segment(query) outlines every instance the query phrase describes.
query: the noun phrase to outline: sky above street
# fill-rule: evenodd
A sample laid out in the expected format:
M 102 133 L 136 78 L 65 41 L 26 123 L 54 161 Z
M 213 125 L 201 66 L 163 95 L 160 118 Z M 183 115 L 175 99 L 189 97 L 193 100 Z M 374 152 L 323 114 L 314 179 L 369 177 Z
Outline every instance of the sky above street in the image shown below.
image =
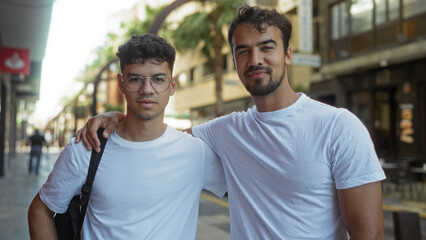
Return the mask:
M 79 84 L 74 80 L 89 62 L 93 59 L 90 54 L 96 48 L 104 44 L 108 30 L 107 20 L 109 15 L 124 9 L 129 9 L 139 1 L 136 0 L 55 0 L 53 7 L 49 35 L 42 70 L 40 93 L 40 98 L 36 105 L 36 110 L 34 115 L 35 119 L 34 123 L 40 127 L 44 125 L 48 119 L 57 115 L 62 108 L 60 101 L 63 96 L 71 96 L 83 86 Z

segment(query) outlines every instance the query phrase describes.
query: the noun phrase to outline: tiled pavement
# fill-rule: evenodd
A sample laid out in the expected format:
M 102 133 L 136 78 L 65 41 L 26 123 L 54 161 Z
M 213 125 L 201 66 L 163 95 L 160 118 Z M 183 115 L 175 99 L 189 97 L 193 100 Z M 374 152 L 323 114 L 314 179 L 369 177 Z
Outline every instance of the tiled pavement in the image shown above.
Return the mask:
M 27 169 L 28 157 L 28 153 L 18 153 L 15 157 L 10 160 L 10 166 L 5 177 L 0 177 L 0 240 L 25 240 L 29 239 L 27 219 L 27 209 L 33 198 L 46 179 L 59 153 L 59 149 L 50 149 L 49 153 L 42 156 L 42 158 L 39 175 L 29 174 Z M 389 218 L 390 211 L 394 211 L 405 210 L 418 212 L 422 218 L 421 221 L 423 239 L 426 239 L 426 201 L 401 201 L 385 197 L 384 202 L 385 218 Z M 213 225 L 217 225 L 217 221 L 220 221 L 222 225 L 229 222 L 229 215 L 222 214 L 220 220 L 213 217 L 204 216 L 201 209 L 200 214 L 199 231 L 197 236 L 197 240 L 219 239 L 217 235 L 208 234 L 212 228 Z M 229 239 L 229 230 L 227 225 L 220 233 L 220 239 Z M 385 232 L 392 232 L 393 228 L 391 220 L 385 220 Z M 203 205 L 203 201 L 208 201 L 202 198 L 201 205 Z M 212 220 L 216 224 L 209 224 Z M 208 236 L 206 238 L 200 236 Z
M 53 151 L 50 148 L 51 153 L 42 155 L 39 175 L 31 174 L 28 173 L 28 154 L 18 153 L 15 157 L 11 159 L 9 168 L 5 176 L 0 178 L 0 239 L 5 240 L 25 240 L 29 238 L 27 219 L 27 210 L 29 205 L 43 183 L 46 179 L 58 155 L 58 151 Z

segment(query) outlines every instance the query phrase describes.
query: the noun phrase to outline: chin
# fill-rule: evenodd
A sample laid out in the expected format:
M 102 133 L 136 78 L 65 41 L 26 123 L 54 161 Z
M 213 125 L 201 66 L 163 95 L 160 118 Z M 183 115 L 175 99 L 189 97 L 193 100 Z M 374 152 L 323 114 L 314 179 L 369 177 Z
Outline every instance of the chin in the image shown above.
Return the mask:
M 137 114 L 138 118 L 142 120 L 152 120 L 158 118 L 161 113 L 160 111 L 159 113 L 151 114 Z

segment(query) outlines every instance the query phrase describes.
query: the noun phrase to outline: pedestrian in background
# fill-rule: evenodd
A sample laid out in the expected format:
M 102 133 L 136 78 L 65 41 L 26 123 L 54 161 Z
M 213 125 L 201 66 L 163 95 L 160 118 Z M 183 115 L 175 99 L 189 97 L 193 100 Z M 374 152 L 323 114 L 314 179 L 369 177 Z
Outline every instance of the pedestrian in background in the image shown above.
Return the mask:
M 36 160 L 35 172 L 38 176 L 39 172 L 39 168 L 42 154 L 43 143 L 44 144 L 46 140 L 45 140 L 44 136 L 41 135 L 38 129 L 35 129 L 33 135 L 29 137 L 29 141 L 31 146 L 29 162 L 29 173 L 33 173 L 33 160 L 35 156 Z

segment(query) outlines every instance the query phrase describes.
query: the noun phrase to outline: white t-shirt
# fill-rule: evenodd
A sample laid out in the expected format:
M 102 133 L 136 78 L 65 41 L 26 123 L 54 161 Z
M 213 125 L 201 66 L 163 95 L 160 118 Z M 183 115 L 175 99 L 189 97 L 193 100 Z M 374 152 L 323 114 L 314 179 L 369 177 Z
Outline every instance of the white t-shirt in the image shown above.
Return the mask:
M 108 140 L 95 177 L 85 219 L 82 230 L 83 239 L 180 239 L 184 240 L 195 239 L 200 195 L 203 188 L 212 192 L 219 196 L 223 196 L 226 192 L 225 179 L 221 163 L 215 154 L 204 142 L 187 134 L 168 127 L 165 133 L 156 140 L 145 142 L 130 142 L 121 138 L 114 132 Z M 80 192 L 81 187 L 86 179 L 91 152 L 86 150 L 82 143 L 75 144 L 73 138 L 61 154 L 46 182 L 42 187 L 39 193 L 42 201 L 53 211 L 59 213 L 65 212 L 68 204 L 72 197 Z
M 221 159 L 227 181 L 230 208 L 231 230 L 231 238 L 236 240 L 261 239 L 347 239 L 347 234 L 340 215 L 336 189 L 345 189 L 385 179 L 384 173 L 377 158 L 369 133 L 358 118 L 345 109 L 338 109 L 310 99 L 303 93 L 293 105 L 281 110 L 270 112 L 258 112 L 256 107 L 245 112 L 231 114 L 192 128 L 193 134 L 208 143 Z

